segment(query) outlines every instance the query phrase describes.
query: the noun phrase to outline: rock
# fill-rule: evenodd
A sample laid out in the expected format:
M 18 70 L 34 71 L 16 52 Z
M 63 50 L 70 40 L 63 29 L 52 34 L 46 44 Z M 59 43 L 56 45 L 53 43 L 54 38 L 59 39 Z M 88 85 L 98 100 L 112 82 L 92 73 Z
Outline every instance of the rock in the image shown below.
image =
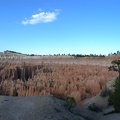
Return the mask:
M 115 108 L 113 106 L 109 106 L 105 109 L 103 109 L 104 116 L 105 115 L 110 114 L 114 112 L 115 112 Z
M 68 110 L 64 105 L 66 103 L 62 100 L 60 100 L 56 98 L 52 97 L 19 97 L 14 97 L 8 96 L 10 97 L 4 96 L 0 96 L 0 119 L 3 120 L 36 120 L 69 120 L 87 120 L 83 118 L 85 117 L 79 116 L 81 115 L 76 115 Z M 7 112 L 7 116 L 6 114 Z
M 83 105 L 86 109 L 87 108 L 91 105 L 94 104 L 99 108 L 102 110 L 103 109 L 107 107 L 108 105 L 108 97 L 104 98 L 100 97 L 100 94 L 97 95 L 85 101 Z
M 120 113 L 113 113 L 115 114 L 110 114 L 105 116 L 101 116 L 98 120 L 120 120 Z
M 64 99 L 68 96 L 72 96 L 76 99 L 77 103 L 82 103 L 83 101 L 84 100 L 96 95 L 102 90 L 100 89 L 106 87 L 107 80 L 109 80 L 113 78 L 116 74 L 113 73 L 115 72 L 109 73 L 107 68 L 103 66 L 79 64 L 75 65 L 76 64 L 56 64 L 46 64 L 48 63 L 43 64 L 42 61 L 40 64 L 41 59 L 25 59 L 23 60 L 17 60 L 9 62 L 0 62 L 0 72 L 1 90 L 1 94 L 9 95 L 28 96 L 33 96 L 52 95 L 58 98 Z M 49 62 L 49 58 L 45 58 L 46 61 Z M 56 61 L 55 58 L 53 58 L 53 61 Z M 62 58 L 61 58 L 62 61 L 64 59 Z M 58 63 L 59 61 L 60 59 L 58 59 Z M 74 60 L 76 59 L 71 59 Z

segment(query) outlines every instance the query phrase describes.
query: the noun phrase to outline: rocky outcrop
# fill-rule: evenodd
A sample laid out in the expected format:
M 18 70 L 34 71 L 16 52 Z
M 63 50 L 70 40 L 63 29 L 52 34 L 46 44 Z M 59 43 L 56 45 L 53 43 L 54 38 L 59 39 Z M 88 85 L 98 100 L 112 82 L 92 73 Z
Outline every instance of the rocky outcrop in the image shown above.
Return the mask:
M 5 63 L 4 65 L 1 65 L 0 74 L 0 81 L 9 80 L 14 80 L 14 81 L 18 79 L 22 80 L 23 81 L 27 81 L 30 77 L 30 79 L 34 77 L 37 73 L 37 70 L 43 67 L 41 66 L 43 65 L 36 65 L 38 66 L 34 65 L 31 65 L 27 64 L 27 66 L 25 62 L 24 61 L 21 65 L 11 64 L 6 63 L 8 64 Z
M 73 112 L 68 110 L 68 108 L 64 105 L 66 105 L 65 101 L 52 97 L 48 96 L 42 97 L 14 97 L 0 96 L 0 110 L 1 120 L 29 120 L 27 119 L 32 120 L 88 120 L 85 118 L 96 118 L 97 116 L 97 114 L 90 111 L 84 110 L 84 111 L 78 108 L 74 108 Z M 94 120 L 96 119 L 92 119 L 90 120 Z M 7 116 L 6 114 L 7 112 Z M 85 114 L 86 113 L 88 114 Z
M 1 89 L 1 94 L 16 96 L 54 96 L 58 98 L 65 99 L 67 95 L 68 96 L 73 96 L 76 100 L 79 105 L 80 100 L 81 101 L 96 95 L 103 89 L 106 87 L 106 82 L 111 79 L 118 75 L 114 72 L 108 72 L 108 71 L 107 67 L 94 65 L 71 65 L 47 64 L 40 64 L 38 65 L 34 64 L 30 64 L 23 62 L 18 64 L 12 63 L 13 64 L 7 63 L 1 63 L 0 66 L 0 76 L 1 86 L 0 91 Z

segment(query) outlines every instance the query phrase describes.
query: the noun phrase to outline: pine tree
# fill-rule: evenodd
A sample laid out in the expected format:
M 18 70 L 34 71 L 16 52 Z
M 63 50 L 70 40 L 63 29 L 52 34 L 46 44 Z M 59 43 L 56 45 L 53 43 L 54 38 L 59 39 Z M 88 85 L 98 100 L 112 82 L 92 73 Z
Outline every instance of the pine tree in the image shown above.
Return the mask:
M 107 68 L 110 70 L 117 71 L 119 75 L 118 77 L 120 81 L 120 60 L 115 60 L 110 63 L 113 64 L 109 67 Z

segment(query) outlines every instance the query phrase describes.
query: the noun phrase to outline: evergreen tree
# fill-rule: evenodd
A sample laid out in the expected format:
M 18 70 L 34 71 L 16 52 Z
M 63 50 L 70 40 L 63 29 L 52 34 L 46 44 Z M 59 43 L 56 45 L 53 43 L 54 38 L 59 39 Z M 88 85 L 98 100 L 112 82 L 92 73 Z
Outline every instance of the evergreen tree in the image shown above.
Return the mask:
M 116 111 L 116 112 L 120 112 L 120 79 L 117 78 L 115 84 L 115 88 L 114 92 L 110 97 L 108 101 L 110 105 L 113 105 Z
M 107 68 L 110 70 L 117 71 L 119 74 L 118 79 L 119 77 L 119 81 L 120 79 L 120 60 L 115 60 L 110 63 L 113 64 L 109 67 Z

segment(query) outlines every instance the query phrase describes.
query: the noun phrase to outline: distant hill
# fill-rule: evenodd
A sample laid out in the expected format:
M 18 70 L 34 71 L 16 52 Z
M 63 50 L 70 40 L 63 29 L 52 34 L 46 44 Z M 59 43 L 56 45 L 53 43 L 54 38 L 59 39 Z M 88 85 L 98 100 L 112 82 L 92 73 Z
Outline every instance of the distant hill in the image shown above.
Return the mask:
M 6 53 L 12 53 L 21 54 L 23 54 L 18 52 L 12 51 L 7 50 L 3 52 Z

